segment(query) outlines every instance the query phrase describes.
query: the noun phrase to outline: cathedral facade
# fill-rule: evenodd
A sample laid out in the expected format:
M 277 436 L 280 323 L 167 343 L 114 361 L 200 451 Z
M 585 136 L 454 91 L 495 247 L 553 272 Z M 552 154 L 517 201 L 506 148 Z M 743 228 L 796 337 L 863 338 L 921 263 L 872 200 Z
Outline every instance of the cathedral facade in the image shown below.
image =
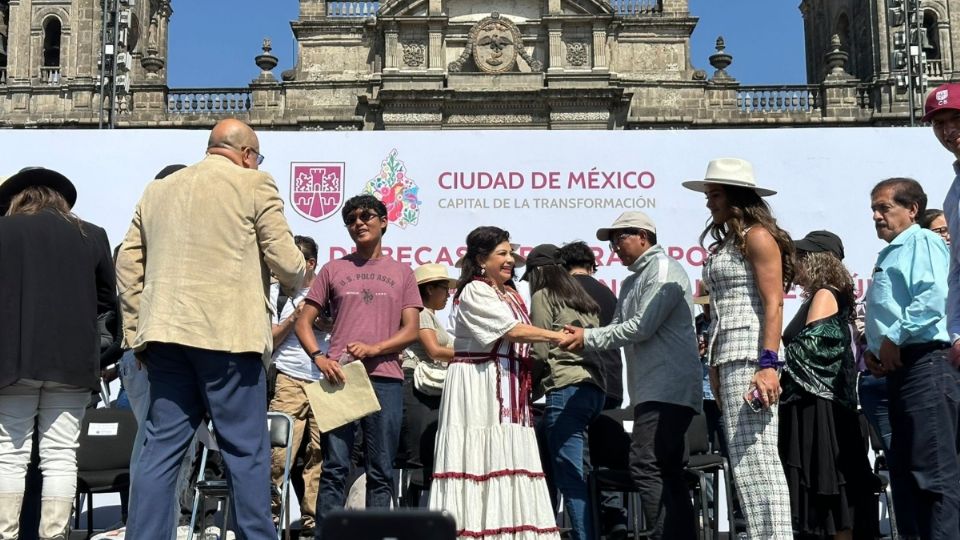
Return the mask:
M 238 117 L 261 129 L 290 130 L 472 129 L 624 129 L 801 126 L 906 125 L 929 88 L 960 77 L 960 41 L 953 41 L 953 28 L 960 28 L 960 0 L 802 0 L 808 84 L 803 85 L 743 86 L 726 71 L 734 59 L 718 36 L 715 53 L 707 59 L 690 58 L 690 39 L 698 21 L 685 0 L 405 0 L 363 1 L 299 0 L 299 18 L 290 24 L 298 46 L 295 68 L 274 74 L 277 61 L 267 40 L 254 62 L 261 72 L 246 88 L 178 88 L 167 86 L 168 25 L 176 5 L 169 0 L 0 0 L 0 127 L 94 128 L 108 125 L 123 128 L 208 127 L 224 116 Z

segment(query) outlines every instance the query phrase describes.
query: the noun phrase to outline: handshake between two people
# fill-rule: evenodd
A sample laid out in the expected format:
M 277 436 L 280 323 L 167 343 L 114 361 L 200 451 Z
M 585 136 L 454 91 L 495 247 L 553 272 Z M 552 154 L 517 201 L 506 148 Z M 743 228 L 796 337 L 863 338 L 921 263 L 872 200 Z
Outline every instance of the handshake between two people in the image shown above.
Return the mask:
M 567 324 L 562 326 L 562 329 L 558 328 L 562 333 L 562 337 L 553 340 L 553 343 L 565 351 L 576 352 L 582 351 L 584 347 L 584 328 Z

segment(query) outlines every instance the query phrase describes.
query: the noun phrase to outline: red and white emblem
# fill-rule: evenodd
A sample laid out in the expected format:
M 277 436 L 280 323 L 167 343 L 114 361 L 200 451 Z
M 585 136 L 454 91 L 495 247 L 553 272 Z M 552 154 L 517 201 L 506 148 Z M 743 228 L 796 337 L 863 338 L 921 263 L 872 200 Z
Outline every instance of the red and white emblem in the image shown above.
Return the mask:
M 296 212 L 305 218 L 315 221 L 320 221 L 334 214 L 342 205 L 344 197 L 345 163 L 300 163 L 292 162 L 291 167 L 291 202 Z

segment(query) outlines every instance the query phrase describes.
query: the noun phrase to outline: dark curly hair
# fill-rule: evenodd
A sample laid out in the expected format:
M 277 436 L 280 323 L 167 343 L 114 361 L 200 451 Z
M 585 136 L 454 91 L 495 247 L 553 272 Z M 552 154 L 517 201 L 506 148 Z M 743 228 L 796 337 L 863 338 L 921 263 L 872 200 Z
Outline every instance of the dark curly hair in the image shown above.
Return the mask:
M 454 297 L 458 298 L 465 286 L 477 276 L 483 272 L 477 260 L 487 258 L 499 244 L 510 241 L 509 232 L 494 226 L 482 226 L 476 228 L 467 235 L 466 242 L 467 250 L 463 258 L 463 262 Z
M 387 215 L 387 209 L 383 202 L 378 199 L 374 196 L 369 194 L 361 194 L 350 198 L 345 203 L 341 211 L 342 219 L 345 221 L 355 211 L 359 209 L 366 210 L 371 210 L 377 213 L 380 218 L 385 218 Z M 382 236 L 386 234 L 387 227 L 385 226 L 382 232 Z
M 720 185 L 726 194 L 726 201 L 732 216 L 720 225 L 710 220 L 699 238 L 701 247 L 707 247 L 708 251 L 713 252 L 726 241 L 733 241 L 736 248 L 746 257 L 746 229 L 753 226 L 762 226 L 772 235 L 780 250 L 782 267 L 783 287 L 785 292 L 789 290 L 795 278 L 795 249 L 789 234 L 778 226 L 769 206 L 754 190 L 737 186 Z M 714 240 L 708 247 L 703 244 L 708 235 Z
M 846 300 L 846 304 L 850 307 L 850 320 L 856 319 L 853 308 L 856 302 L 853 279 L 842 261 L 834 255 L 828 252 L 808 252 L 798 258 L 796 282 L 803 287 L 802 298 L 811 298 L 819 289 L 831 289 L 836 291 Z

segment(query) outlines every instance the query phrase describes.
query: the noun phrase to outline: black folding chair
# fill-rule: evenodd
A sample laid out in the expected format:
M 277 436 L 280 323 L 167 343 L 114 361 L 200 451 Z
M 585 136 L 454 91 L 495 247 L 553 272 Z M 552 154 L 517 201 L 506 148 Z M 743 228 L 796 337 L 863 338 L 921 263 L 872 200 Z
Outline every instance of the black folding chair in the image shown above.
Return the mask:
M 588 438 L 591 466 L 587 476 L 593 520 L 597 529 L 594 533 L 598 539 L 601 525 L 600 504 L 600 496 L 602 491 L 621 492 L 626 502 L 628 511 L 633 516 L 632 525 L 634 539 L 649 537 L 649 533 L 644 526 L 639 494 L 629 474 L 629 454 L 631 438 L 626 422 L 633 422 L 634 418 L 632 408 L 604 410 L 599 417 L 588 426 Z
M 285 413 L 271 411 L 267 413 L 270 442 L 271 448 L 283 448 L 285 452 L 285 463 L 282 483 L 280 488 L 281 512 L 277 533 L 278 540 L 285 536 L 289 540 L 290 530 L 289 524 L 290 518 L 289 506 L 290 472 L 292 465 L 293 443 L 293 418 Z M 211 450 L 210 446 L 204 445 L 195 490 L 195 495 L 188 540 L 193 540 L 198 514 L 202 519 L 201 529 L 205 528 L 206 512 L 206 501 L 211 498 L 223 501 L 222 539 L 226 537 L 229 522 L 230 492 L 227 481 L 223 479 L 209 480 L 205 478 L 206 464 Z M 211 427 L 211 437 L 213 432 Z
M 869 444 L 875 455 L 873 466 L 873 472 L 880 481 L 880 488 L 885 498 L 889 524 L 890 528 L 891 538 L 895 539 L 899 538 L 899 533 L 897 527 L 894 503 L 892 496 L 892 488 L 889 479 L 889 470 L 887 462 L 887 456 L 880 438 L 867 419 L 864 413 L 860 414 L 861 431 L 865 431 Z M 886 472 L 886 476 L 879 473 Z
M 686 442 L 690 460 L 684 470 L 688 476 L 688 483 L 699 497 L 694 499 L 703 517 L 703 539 L 719 540 L 719 512 L 720 508 L 719 485 L 719 474 L 722 470 L 727 506 L 729 527 L 732 532 L 735 526 L 732 482 L 728 460 L 720 454 L 711 453 L 706 415 L 702 412 L 694 417 L 686 433 Z M 710 517 L 706 478 L 707 473 L 712 473 L 713 501 L 713 515 Z
M 77 458 L 78 466 L 75 527 L 79 528 L 81 494 L 86 498 L 87 514 L 87 537 L 91 537 L 93 530 L 93 494 L 124 492 L 130 488 L 130 459 L 138 427 L 132 411 L 112 408 L 87 409 L 82 422 L 78 443 Z

